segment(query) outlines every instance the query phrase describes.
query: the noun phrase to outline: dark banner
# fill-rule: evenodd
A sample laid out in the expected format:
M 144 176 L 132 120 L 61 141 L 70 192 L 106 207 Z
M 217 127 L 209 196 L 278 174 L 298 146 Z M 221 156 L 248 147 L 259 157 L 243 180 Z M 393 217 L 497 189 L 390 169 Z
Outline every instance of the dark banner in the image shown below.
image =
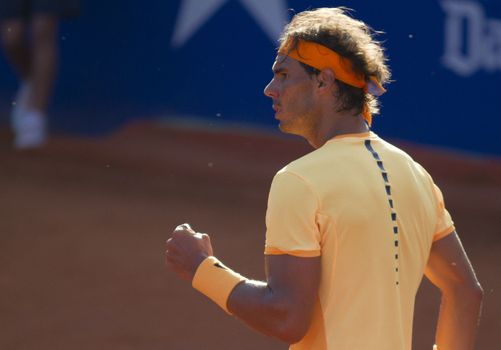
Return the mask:
M 382 136 L 479 153 L 501 155 L 501 142 L 498 136 L 501 124 L 501 1 L 443 0 L 416 2 L 383 0 L 375 2 L 359 1 L 243 0 L 195 0 L 138 2 L 134 1 L 105 1 L 90 0 L 83 3 L 80 18 L 62 24 L 60 36 L 61 50 L 61 65 L 51 112 L 51 122 L 54 129 L 82 133 L 108 132 L 130 119 L 176 116 L 204 118 L 209 124 L 225 122 L 262 125 L 274 128 L 276 124 L 269 99 L 261 92 L 271 77 L 271 68 L 275 55 L 276 41 L 281 29 L 294 13 L 310 8 L 343 5 L 354 9 L 353 15 L 368 23 L 376 30 L 385 31 L 378 38 L 385 42 L 394 79 L 382 99 L 382 114 L 374 119 L 374 130 Z M 4 118 L 16 87 L 15 77 L 2 56 L 0 60 L 0 110 Z

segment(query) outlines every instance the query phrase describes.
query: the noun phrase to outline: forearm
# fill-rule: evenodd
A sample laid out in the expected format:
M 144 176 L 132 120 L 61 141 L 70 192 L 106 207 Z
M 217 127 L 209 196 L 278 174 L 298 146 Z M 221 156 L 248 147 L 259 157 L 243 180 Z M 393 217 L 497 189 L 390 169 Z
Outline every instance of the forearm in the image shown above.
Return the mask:
M 229 313 L 234 315 L 252 328 L 266 335 L 277 338 L 289 344 L 295 343 L 302 339 L 309 327 L 312 317 L 318 289 L 320 260 L 318 257 L 312 258 L 301 258 L 284 255 L 277 256 L 266 256 L 265 261 L 267 282 L 251 281 L 232 270 L 216 258 L 212 256 L 207 257 L 198 267 L 192 279 L 192 286 L 208 297 Z
M 320 281 L 320 257 L 311 257 L 303 258 L 285 254 L 265 256 L 265 269 L 267 282 L 251 281 L 226 266 L 214 256 L 210 238 L 207 234 L 197 233 L 187 224 L 183 224 L 176 227 L 171 238 L 166 241 L 166 264 L 181 278 L 190 282 L 193 287 L 213 301 L 224 310 L 240 319 L 251 327 L 260 332 L 279 339 L 289 344 L 295 343 L 302 339 L 309 328 L 318 294 L 318 288 Z
M 277 338 L 288 343 L 294 342 L 290 335 L 287 325 L 288 316 L 287 307 L 283 302 L 284 298 L 280 297 L 269 285 L 263 282 L 247 280 L 236 287 L 231 294 L 228 300 L 228 309 L 232 314 L 252 328 L 265 335 Z
M 476 334 L 480 315 L 482 298 L 482 292 L 480 288 L 476 290 L 464 290 L 459 288 L 456 290 L 442 293 L 441 303 L 436 335 L 436 343 L 439 350 L 473 350 L 475 342 Z

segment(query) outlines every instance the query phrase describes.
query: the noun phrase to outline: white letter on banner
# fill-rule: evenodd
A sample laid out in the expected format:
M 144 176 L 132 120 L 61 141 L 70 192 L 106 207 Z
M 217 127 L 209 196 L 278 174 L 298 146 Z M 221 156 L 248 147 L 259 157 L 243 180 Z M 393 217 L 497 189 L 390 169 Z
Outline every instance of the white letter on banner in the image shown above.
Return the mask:
M 482 42 L 482 34 L 484 23 L 484 15 L 483 10 L 477 3 L 462 1 L 442 1 L 442 8 L 447 12 L 447 16 L 445 28 L 445 53 L 443 57 L 443 64 L 460 75 L 465 76 L 471 75 L 480 67 L 484 53 Z M 463 25 L 466 25 L 467 40 L 463 48 Z
M 488 27 L 489 35 L 485 43 L 485 49 L 486 53 L 485 55 L 484 64 L 487 71 L 492 72 L 497 70 L 501 70 L 501 21 L 492 19 L 487 22 Z

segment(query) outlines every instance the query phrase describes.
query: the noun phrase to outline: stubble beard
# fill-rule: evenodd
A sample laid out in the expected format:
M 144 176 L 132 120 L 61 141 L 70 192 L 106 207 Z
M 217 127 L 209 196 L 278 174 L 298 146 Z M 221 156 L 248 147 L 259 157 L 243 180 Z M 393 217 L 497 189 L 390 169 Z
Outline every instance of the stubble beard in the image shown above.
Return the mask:
M 311 122 L 307 121 L 308 116 L 304 115 L 302 116 L 298 116 L 291 120 L 281 120 L 278 126 L 280 131 L 286 134 L 296 135 L 305 138 L 307 137 L 308 130 L 310 126 Z

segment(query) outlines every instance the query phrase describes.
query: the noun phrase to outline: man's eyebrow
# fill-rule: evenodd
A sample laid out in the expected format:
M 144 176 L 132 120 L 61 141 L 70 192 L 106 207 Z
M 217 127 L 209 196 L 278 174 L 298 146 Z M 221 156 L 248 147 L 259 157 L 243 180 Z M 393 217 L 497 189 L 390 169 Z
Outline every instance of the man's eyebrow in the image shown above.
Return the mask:
M 286 70 L 287 69 L 283 67 L 279 67 L 277 68 L 272 68 L 272 72 L 275 74 L 279 74 L 285 72 Z

